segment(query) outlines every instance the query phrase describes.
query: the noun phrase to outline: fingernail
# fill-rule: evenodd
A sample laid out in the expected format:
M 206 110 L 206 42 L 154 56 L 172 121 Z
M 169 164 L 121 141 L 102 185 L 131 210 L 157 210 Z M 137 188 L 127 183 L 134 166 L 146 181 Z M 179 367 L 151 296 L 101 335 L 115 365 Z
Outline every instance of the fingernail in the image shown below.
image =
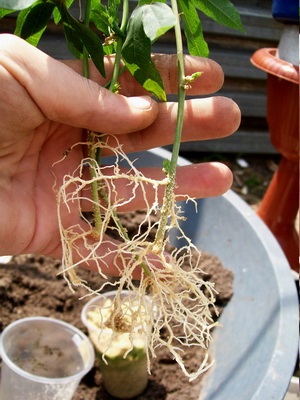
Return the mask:
M 142 96 L 140 97 L 129 97 L 128 100 L 129 104 L 133 107 L 144 110 L 151 108 L 152 108 L 152 100 L 150 97 L 146 96 Z

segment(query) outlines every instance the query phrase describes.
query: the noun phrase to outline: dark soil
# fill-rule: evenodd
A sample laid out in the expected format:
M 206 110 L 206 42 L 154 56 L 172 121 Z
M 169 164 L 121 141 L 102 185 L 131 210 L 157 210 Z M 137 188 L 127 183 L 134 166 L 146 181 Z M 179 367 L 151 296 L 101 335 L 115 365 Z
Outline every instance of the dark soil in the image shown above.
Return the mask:
M 60 262 L 47 257 L 28 255 L 15 257 L 7 264 L 0 264 L 0 332 L 10 323 L 18 319 L 30 316 L 46 316 L 60 319 L 72 324 L 87 333 L 80 319 L 81 310 L 84 304 L 89 298 L 82 301 L 77 299 L 86 292 L 80 287 L 74 296 L 63 278 L 55 275 L 60 271 Z M 141 400 L 189 400 L 198 399 L 200 379 L 190 383 L 167 351 L 162 348 L 152 365 L 152 374 L 149 378 L 149 383 L 144 393 L 135 398 Z M 231 272 L 223 267 L 217 258 L 203 253 L 202 262 L 202 267 L 208 273 L 207 278 L 215 282 L 218 293 L 217 304 L 221 311 L 232 295 L 232 286 L 233 276 Z M 101 374 L 96 360 L 94 367 L 83 379 L 75 395 L 73 400 L 108 400 L 113 398 L 104 391 L 101 382 Z M 193 349 L 185 354 L 186 363 L 192 370 L 202 357 L 201 349 L 197 352 Z M 89 271 L 82 271 L 81 277 L 85 277 L 91 282 L 97 283 L 100 279 L 98 275 Z

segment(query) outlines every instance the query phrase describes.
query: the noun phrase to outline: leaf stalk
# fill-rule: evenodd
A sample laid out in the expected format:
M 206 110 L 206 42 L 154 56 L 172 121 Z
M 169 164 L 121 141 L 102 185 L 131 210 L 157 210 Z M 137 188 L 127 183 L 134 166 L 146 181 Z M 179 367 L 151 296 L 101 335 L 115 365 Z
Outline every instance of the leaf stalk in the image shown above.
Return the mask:
M 121 56 L 122 56 L 121 52 L 124 41 L 127 26 L 129 18 L 129 2 L 128 0 L 124 0 L 123 3 L 123 7 L 122 20 L 120 28 L 122 35 L 118 35 L 116 49 L 114 66 L 112 79 L 110 83 L 110 90 L 114 92 L 116 87 L 118 87 L 118 81 L 120 74 L 120 70 Z

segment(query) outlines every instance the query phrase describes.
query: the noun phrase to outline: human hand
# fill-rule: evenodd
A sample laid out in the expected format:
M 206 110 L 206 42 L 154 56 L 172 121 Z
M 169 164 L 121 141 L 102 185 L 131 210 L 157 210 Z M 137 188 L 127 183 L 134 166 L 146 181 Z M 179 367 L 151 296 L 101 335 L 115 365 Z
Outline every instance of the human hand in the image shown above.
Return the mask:
M 81 64 L 78 60 L 64 63 L 55 60 L 15 36 L 0 34 L 0 79 L 1 83 L 0 104 L 0 203 L 1 214 L 0 235 L 0 254 L 37 253 L 61 258 L 61 247 L 56 212 L 56 195 L 53 189 L 55 176 L 58 186 L 65 174 L 74 171 L 82 158 L 82 148 L 78 145 L 66 158 L 65 162 L 56 164 L 54 177 L 53 166 L 69 148 L 81 141 L 84 129 L 116 135 L 122 144 L 124 152 L 138 151 L 171 143 L 176 119 L 176 103 L 157 103 L 145 96 L 144 90 L 125 72 L 121 78 L 121 95 L 113 94 L 101 87 L 105 82 L 94 68 L 89 81 L 80 75 Z M 220 97 L 189 100 L 186 106 L 183 141 L 210 139 L 226 136 L 234 132 L 239 125 L 240 115 L 238 108 L 233 101 Z M 231 173 L 223 164 L 211 163 L 178 168 L 177 193 L 186 193 L 192 197 L 203 197 L 219 195 L 231 186 Z M 217 91 L 223 83 L 223 73 L 217 64 L 209 60 L 186 57 L 186 72 L 203 71 L 205 76 L 195 81 L 189 95 L 208 94 Z M 174 67 L 174 58 L 167 55 L 156 55 L 155 62 L 162 75 L 167 93 L 175 93 L 177 85 Z M 76 224 L 79 216 L 73 213 L 65 217 L 71 224 Z M 151 169 L 151 177 L 158 178 L 163 176 L 161 169 Z M 108 58 L 106 65 L 109 77 L 112 66 Z M 138 200 L 133 205 L 138 208 Z

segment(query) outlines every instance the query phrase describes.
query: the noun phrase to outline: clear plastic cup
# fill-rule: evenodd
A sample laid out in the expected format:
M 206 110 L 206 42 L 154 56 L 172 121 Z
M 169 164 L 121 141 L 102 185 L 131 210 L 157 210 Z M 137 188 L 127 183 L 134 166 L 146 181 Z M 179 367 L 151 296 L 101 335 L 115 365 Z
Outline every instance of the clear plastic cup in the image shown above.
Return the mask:
M 0 336 L 0 355 L 2 359 L 2 365 L 0 391 L 0 400 L 18 400 L 23 399 L 46 400 L 71 400 L 83 376 L 90 370 L 94 363 L 94 350 L 90 340 L 81 331 L 69 324 L 56 319 L 44 317 L 31 317 L 18 320 L 6 327 Z

